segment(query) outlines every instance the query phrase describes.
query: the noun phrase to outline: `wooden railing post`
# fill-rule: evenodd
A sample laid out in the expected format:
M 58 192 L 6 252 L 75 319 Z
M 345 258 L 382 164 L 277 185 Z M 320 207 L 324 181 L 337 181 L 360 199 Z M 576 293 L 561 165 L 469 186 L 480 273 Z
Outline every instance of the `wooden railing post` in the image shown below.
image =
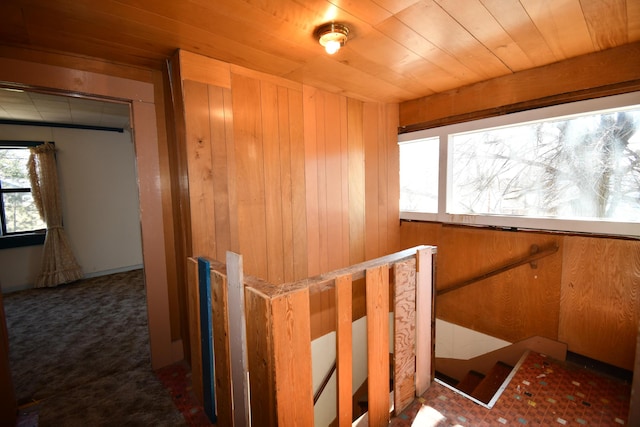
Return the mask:
M 353 411 L 352 400 L 353 387 L 352 382 L 352 321 L 352 282 L 351 275 L 338 276 L 335 281 L 336 315 L 336 356 L 337 378 L 337 417 L 339 427 L 352 426 L 352 413 Z
M 427 247 L 417 251 L 417 259 L 416 272 L 417 276 L 416 287 L 416 335 L 415 339 L 416 345 L 416 395 L 420 396 L 428 389 L 432 380 L 432 372 L 433 350 L 434 346 L 433 337 L 434 323 L 433 312 L 433 263 L 434 247 Z
M 314 422 L 312 374 L 311 359 L 310 311 L 308 287 L 272 298 L 272 328 L 276 393 L 277 417 L 279 426 L 313 426 Z
M 251 314 L 247 318 L 247 351 L 251 393 L 250 398 L 250 412 L 252 420 L 259 420 L 261 426 L 272 427 L 277 426 L 276 397 L 273 346 L 271 333 L 272 311 L 269 297 L 253 287 L 248 287 L 245 295 L 246 299 L 246 311 Z
M 367 349 L 368 371 L 368 402 L 369 426 L 386 426 L 389 422 L 389 409 L 390 405 L 389 388 L 390 383 L 389 360 L 389 266 L 385 264 L 366 270 L 366 297 L 367 319 Z

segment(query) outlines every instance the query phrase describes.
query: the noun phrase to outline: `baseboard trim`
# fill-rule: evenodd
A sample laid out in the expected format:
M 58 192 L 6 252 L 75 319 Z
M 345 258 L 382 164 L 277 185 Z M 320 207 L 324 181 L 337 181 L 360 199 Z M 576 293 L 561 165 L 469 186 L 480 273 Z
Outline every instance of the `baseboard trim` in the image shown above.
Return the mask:
M 576 353 L 567 351 L 566 361 L 579 365 L 584 368 L 589 370 L 631 383 L 633 376 L 633 371 L 622 368 Z
M 143 267 L 143 264 L 138 264 L 136 265 L 126 266 L 113 269 L 106 270 L 84 274 L 83 277 L 85 279 L 104 276 L 112 274 L 130 271 L 144 268 Z

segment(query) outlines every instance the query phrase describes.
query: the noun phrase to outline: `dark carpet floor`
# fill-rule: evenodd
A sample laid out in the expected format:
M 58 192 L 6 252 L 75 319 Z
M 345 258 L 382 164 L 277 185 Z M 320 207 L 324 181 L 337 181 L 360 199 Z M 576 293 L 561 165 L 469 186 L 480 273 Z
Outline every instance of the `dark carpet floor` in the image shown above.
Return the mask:
M 5 294 L 4 299 L 9 337 L 11 370 L 18 401 L 22 411 L 37 413 L 38 426 L 181 426 L 187 424 L 151 367 L 149 352 L 148 330 L 143 271 L 135 270 L 80 281 L 54 288 L 36 289 Z

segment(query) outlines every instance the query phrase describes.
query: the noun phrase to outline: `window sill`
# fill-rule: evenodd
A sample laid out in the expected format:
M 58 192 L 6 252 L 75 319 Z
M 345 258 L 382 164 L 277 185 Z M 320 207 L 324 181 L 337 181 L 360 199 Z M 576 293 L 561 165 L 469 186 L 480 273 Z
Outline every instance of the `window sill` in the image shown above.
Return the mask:
M 42 245 L 44 242 L 46 234 L 45 232 L 38 232 L 36 233 L 29 233 L 13 235 L 4 236 L 0 237 L 0 249 L 7 249 L 21 247 L 25 246 Z

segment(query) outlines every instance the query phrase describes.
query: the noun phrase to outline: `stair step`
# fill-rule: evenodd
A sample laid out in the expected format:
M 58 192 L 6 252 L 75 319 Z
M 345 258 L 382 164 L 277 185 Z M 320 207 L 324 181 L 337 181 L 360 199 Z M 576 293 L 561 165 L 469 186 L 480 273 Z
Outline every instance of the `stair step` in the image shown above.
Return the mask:
M 456 388 L 465 393 L 470 395 L 482 381 L 486 376 L 477 371 L 471 370 L 465 376 L 456 386 Z
M 472 396 L 482 402 L 488 404 L 498 390 L 512 371 L 513 367 L 505 363 L 498 361 L 482 380 L 474 389 L 470 394 Z
M 437 370 L 435 372 L 435 377 L 439 380 L 455 388 L 459 382 L 460 381 L 456 379 L 441 372 Z

